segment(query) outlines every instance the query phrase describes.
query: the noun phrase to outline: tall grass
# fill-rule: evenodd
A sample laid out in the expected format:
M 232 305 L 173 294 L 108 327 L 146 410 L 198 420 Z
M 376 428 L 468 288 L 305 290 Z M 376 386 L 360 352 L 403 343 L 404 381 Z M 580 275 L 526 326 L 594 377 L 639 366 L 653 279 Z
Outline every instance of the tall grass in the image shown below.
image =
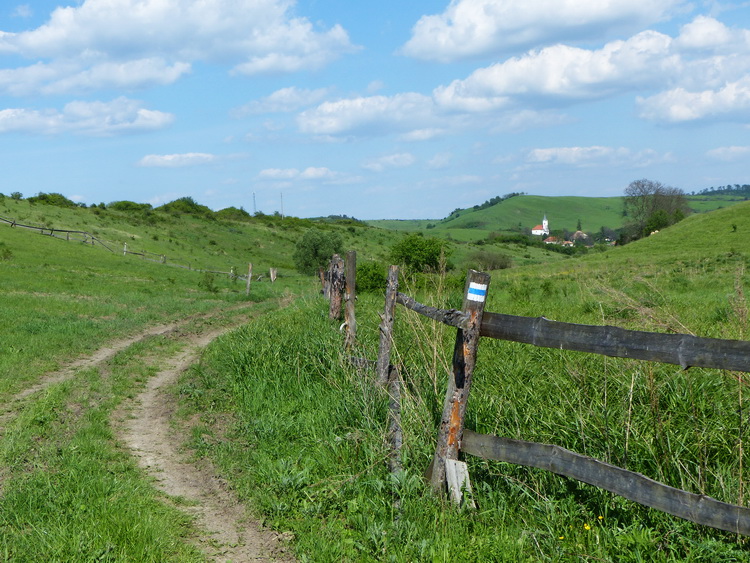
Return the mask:
M 473 458 L 468 459 L 478 511 L 462 511 L 431 495 L 421 476 L 432 455 L 454 334 L 399 308 L 397 312 L 396 356 L 403 377 L 404 473 L 395 477 L 386 474 L 386 395 L 373 386 L 372 375 L 353 370 L 342 356 L 342 341 L 335 324 L 327 320 L 323 302 L 310 301 L 250 326 L 217 344 L 183 388 L 206 418 L 206 427 L 194 437 L 199 454 L 215 457 L 243 496 L 249 498 L 269 524 L 294 533 L 302 560 L 442 560 L 495 561 L 589 559 L 615 561 L 668 560 L 745 560 L 745 540 L 659 513 L 592 487 L 539 470 Z M 481 342 L 466 426 L 480 432 L 556 444 L 637 471 L 671 485 L 734 503 L 741 497 L 744 467 L 741 463 L 739 411 L 745 412 L 736 375 L 568 353 L 485 339 Z M 493 311 L 505 300 L 503 287 L 517 282 L 516 292 L 531 298 L 520 309 L 542 308 L 548 316 L 601 323 L 621 317 L 629 324 L 654 324 L 656 309 L 680 321 L 670 293 L 654 297 L 650 312 L 627 301 L 613 305 L 607 292 L 593 292 L 578 279 L 567 285 L 508 279 L 496 283 Z M 379 299 L 364 296 L 358 304 L 362 352 L 374 357 Z M 212 435 L 210 418 L 224 412 L 235 412 L 235 422 L 225 435 Z M 618 288 L 626 294 L 643 291 L 638 282 Z M 400 500 L 401 512 L 393 508 L 394 489 Z M 444 297 L 446 304 L 461 297 Z

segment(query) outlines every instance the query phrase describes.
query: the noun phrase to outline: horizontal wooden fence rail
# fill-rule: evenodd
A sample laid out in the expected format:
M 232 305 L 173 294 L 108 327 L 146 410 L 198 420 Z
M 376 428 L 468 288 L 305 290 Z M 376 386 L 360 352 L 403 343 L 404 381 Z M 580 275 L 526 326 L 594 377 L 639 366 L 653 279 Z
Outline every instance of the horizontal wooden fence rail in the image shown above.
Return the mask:
M 750 508 L 722 502 L 704 495 L 691 493 L 660 483 L 640 474 L 571 451 L 556 445 L 544 444 L 480 434 L 463 429 L 460 435 L 460 451 L 479 457 L 543 469 L 599 487 L 628 499 L 696 523 L 739 534 L 750 535 Z M 487 312 L 482 312 L 479 332 L 480 336 L 552 348 L 679 365 L 684 369 L 697 367 L 750 372 L 750 341 L 704 338 L 691 335 L 646 332 L 610 326 L 593 326 L 553 321 L 542 317 L 533 318 Z M 454 354 L 454 371 L 449 382 L 449 390 L 460 383 L 462 356 L 461 335 L 473 321 L 468 311 L 441 309 L 424 305 L 401 293 L 397 293 L 396 302 L 422 315 L 458 329 L 456 350 Z M 479 287 L 483 300 L 487 286 L 473 282 L 467 285 L 465 305 L 474 286 Z M 436 454 L 428 474 L 433 471 L 437 462 L 456 458 L 449 453 L 442 458 Z M 433 487 L 437 483 L 432 473 Z M 470 271 L 470 276 L 476 276 L 476 272 Z
M 699 524 L 739 534 L 750 535 L 750 509 L 719 501 L 709 496 L 691 493 L 660 483 L 645 476 L 571 451 L 556 445 L 544 444 L 480 434 L 465 429 L 463 435 L 461 451 L 482 458 L 542 469 L 598 487 L 638 503 Z
M 630 358 L 679 365 L 684 369 L 695 367 L 712 368 L 746 372 L 750 370 L 750 341 L 727 340 L 697 337 L 691 335 L 658 333 L 629 330 L 611 326 L 594 326 L 552 321 L 543 317 L 533 318 L 485 312 L 481 327 L 481 336 L 530 344 L 537 346 L 600 354 L 612 357 Z

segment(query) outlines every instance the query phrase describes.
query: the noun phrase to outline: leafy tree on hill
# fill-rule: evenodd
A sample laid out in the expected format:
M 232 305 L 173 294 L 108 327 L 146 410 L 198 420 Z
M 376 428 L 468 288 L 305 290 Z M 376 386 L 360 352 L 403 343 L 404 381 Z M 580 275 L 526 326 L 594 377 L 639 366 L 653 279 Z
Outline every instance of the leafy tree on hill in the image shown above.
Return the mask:
M 640 238 L 655 230 L 674 224 L 684 218 L 690 212 L 685 194 L 681 189 L 665 185 L 660 182 L 644 179 L 632 181 L 625 190 L 624 213 L 630 220 L 628 226 L 629 238 L 633 240 Z M 652 228 L 656 225 L 660 225 L 660 228 Z
M 341 236 L 337 232 L 324 231 L 317 229 L 310 229 L 303 234 L 296 244 L 295 250 L 293 254 L 293 258 L 297 271 L 303 274 L 315 275 L 321 267 L 325 267 L 333 254 L 341 253 L 343 248 L 343 242 Z

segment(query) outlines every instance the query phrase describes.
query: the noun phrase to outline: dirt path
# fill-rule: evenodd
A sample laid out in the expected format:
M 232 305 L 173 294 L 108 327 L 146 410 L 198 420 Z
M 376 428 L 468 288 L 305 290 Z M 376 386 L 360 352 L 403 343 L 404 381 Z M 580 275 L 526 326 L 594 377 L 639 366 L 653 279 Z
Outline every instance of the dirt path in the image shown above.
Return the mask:
M 181 449 L 189 432 L 188 428 L 175 429 L 170 423 L 176 408 L 176 398 L 167 389 L 177 381 L 180 374 L 199 358 L 200 353 L 212 340 L 235 327 L 227 326 L 201 331 L 195 329 L 195 320 L 211 320 L 210 315 L 201 315 L 175 323 L 150 328 L 137 335 L 115 341 L 86 357 L 42 378 L 34 385 L 12 396 L 3 406 L 0 416 L 0 434 L 9 419 L 15 416 L 23 403 L 33 395 L 70 378 L 83 369 L 101 367 L 119 352 L 148 337 L 167 334 L 184 344 L 180 352 L 166 361 L 158 374 L 149 379 L 139 396 L 113 413 L 112 420 L 121 441 L 132 451 L 138 462 L 155 480 L 155 485 L 168 495 L 181 498 L 179 507 L 195 517 L 196 527 L 203 533 L 195 542 L 210 560 L 224 562 L 295 561 L 284 546 L 283 538 L 274 532 L 264 529 L 247 515 L 245 506 L 239 503 L 224 481 L 218 478 L 209 462 L 191 463 Z M 232 309 L 248 307 L 244 305 Z M 207 326 L 211 323 L 198 323 Z
M 168 495 L 188 500 L 193 505 L 183 508 L 196 517 L 197 526 L 208 534 L 208 538 L 201 538 L 199 545 L 206 555 L 215 561 L 292 561 L 285 552 L 277 534 L 261 528 L 258 523 L 248 519 L 245 509 L 228 489 L 226 483 L 217 477 L 208 462 L 198 466 L 185 460 L 186 455 L 180 451 L 180 444 L 184 443 L 184 434 L 170 426 L 170 420 L 175 409 L 174 396 L 168 391 L 182 372 L 198 359 L 201 349 L 227 329 L 223 329 L 200 335 L 191 339 L 187 347 L 169 361 L 160 372 L 149 380 L 145 389 L 138 398 L 120 433 L 121 438 L 138 458 L 138 462 L 156 481 L 156 485 Z

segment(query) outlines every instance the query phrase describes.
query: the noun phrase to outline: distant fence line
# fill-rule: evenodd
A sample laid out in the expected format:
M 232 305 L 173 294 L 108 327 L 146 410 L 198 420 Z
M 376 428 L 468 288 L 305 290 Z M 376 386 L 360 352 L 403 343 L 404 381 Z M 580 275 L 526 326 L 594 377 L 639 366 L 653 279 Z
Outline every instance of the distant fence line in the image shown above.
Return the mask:
M 0 223 L 8 224 L 9 226 L 38 231 L 42 235 L 55 237 L 62 240 L 80 242 L 85 244 L 98 245 L 113 253 L 118 253 L 114 248 L 121 244 L 123 245 L 122 256 L 132 255 L 140 257 L 145 260 L 152 262 L 203 273 L 208 273 L 227 276 L 233 280 L 244 280 L 247 284 L 247 292 L 249 292 L 250 282 L 253 281 L 252 264 L 249 264 L 248 274 L 240 274 L 232 267 L 229 272 L 197 268 L 190 264 L 181 264 L 172 260 L 168 260 L 167 255 L 154 253 L 143 250 L 137 251 L 129 250 L 127 242 L 121 243 L 106 241 L 86 231 L 60 229 L 43 226 L 25 224 L 13 219 L 0 216 Z M 274 283 L 277 277 L 277 268 L 271 268 L 269 272 L 269 279 Z M 263 281 L 264 275 L 255 276 L 254 281 Z
M 396 368 L 390 363 L 396 303 L 457 329 L 452 372 L 448 382 L 435 453 L 427 473 L 433 489 L 440 492 L 447 490 L 454 502 L 461 503 L 463 490 L 471 490 L 466 464 L 457 460 L 459 452 L 484 458 L 543 469 L 593 485 L 638 503 L 699 524 L 750 537 L 750 508 L 723 502 L 702 494 L 695 494 L 660 483 L 645 476 L 551 444 L 544 444 L 480 434 L 464 429 L 464 420 L 480 336 L 518 342 L 537 346 L 679 365 L 684 369 L 698 367 L 750 372 L 750 341 L 703 338 L 690 335 L 657 333 L 631 330 L 608 326 L 592 326 L 552 321 L 543 317 L 533 318 L 484 312 L 490 279 L 489 274 L 468 270 L 462 310 L 444 310 L 421 304 L 398 291 L 398 268 L 391 265 L 386 283 L 385 310 L 381 315 L 379 352 L 377 362 L 356 358 L 351 359 L 356 366 L 375 366 L 378 384 L 387 386 L 389 397 L 389 464 L 393 472 L 401 468 L 400 381 Z M 339 256 L 334 256 L 329 273 L 321 278 L 329 283 L 330 318 L 338 318 L 344 284 L 339 278 L 343 269 Z M 353 345 L 354 309 L 346 314 L 347 348 Z M 347 273 L 354 270 L 356 255 L 351 252 L 347 257 Z M 346 290 L 346 301 L 354 307 L 353 280 L 352 291 Z

